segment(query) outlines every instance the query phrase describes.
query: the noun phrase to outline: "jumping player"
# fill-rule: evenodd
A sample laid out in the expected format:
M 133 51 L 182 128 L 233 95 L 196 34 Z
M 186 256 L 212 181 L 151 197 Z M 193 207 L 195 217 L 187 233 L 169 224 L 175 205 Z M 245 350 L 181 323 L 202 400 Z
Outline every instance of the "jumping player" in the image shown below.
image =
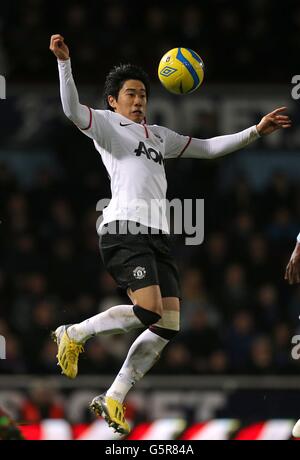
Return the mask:
M 180 290 L 178 272 L 172 256 L 169 241 L 169 232 L 164 209 L 160 204 L 165 199 L 167 186 L 163 160 L 171 158 L 199 158 L 214 159 L 242 148 L 260 137 L 291 125 L 289 117 L 283 114 L 285 107 L 279 108 L 263 117 L 259 123 L 235 134 L 222 136 L 204 140 L 181 135 L 167 128 L 155 125 L 148 125 L 145 120 L 149 91 L 149 81 L 144 71 L 135 65 L 121 65 L 111 70 L 106 79 L 104 91 L 106 110 L 94 110 L 80 103 L 72 74 L 69 50 L 62 35 L 51 35 L 50 48 L 57 58 L 60 83 L 60 92 L 64 113 L 82 132 L 93 140 L 95 147 L 99 153 L 110 177 L 112 197 L 108 207 L 103 211 L 103 220 L 98 229 L 100 237 L 100 250 L 105 266 L 119 286 L 126 289 L 133 305 L 117 305 L 78 324 L 59 326 L 53 334 L 58 346 L 58 363 L 66 377 L 75 378 L 78 370 L 78 358 L 86 341 L 95 335 L 124 333 L 132 329 L 147 328 L 133 343 L 118 375 L 106 393 L 95 397 L 90 405 L 95 413 L 104 417 L 110 426 L 120 433 L 128 435 L 130 428 L 125 418 L 124 400 L 129 390 L 145 375 L 158 359 L 163 349 L 179 330 Z M 146 231 L 136 235 L 129 230 L 130 224 L 138 222 Z

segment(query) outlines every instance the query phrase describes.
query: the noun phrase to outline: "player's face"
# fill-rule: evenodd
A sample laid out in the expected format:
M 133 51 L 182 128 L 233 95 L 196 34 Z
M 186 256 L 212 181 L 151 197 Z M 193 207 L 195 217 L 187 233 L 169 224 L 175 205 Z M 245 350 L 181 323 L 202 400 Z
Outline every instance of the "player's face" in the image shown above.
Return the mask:
M 142 122 L 145 116 L 146 112 L 147 99 L 146 94 L 146 90 L 144 85 L 141 81 L 137 80 L 126 80 L 123 85 L 119 92 L 118 98 L 117 100 L 111 96 L 109 96 L 109 102 L 111 106 L 115 109 L 115 112 L 119 113 L 124 116 L 137 123 Z

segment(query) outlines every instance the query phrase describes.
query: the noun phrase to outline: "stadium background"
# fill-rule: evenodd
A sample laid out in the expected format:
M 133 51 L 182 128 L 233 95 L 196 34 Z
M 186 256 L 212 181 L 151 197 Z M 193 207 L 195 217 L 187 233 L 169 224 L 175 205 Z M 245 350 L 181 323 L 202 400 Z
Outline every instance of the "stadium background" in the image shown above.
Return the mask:
M 104 78 L 111 66 L 120 62 L 135 62 L 147 70 L 153 82 L 147 122 L 163 124 L 185 134 L 203 138 L 237 131 L 258 122 L 261 116 L 277 106 L 286 105 L 294 125 L 291 130 L 260 140 L 245 150 L 214 161 L 184 160 L 166 162 L 169 198 L 205 198 L 205 240 L 201 246 L 184 246 L 182 238 L 174 238 L 174 252 L 180 268 L 183 292 L 181 334 L 168 346 L 158 364 L 132 392 L 128 401 L 128 414 L 136 429 L 133 436 L 168 439 L 191 436 L 218 439 L 232 437 L 289 439 L 293 422 L 300 416 L 299 387 L 299 360 L 292 358 L 292 337 L 299 333 L 300 287 L 287 285 L 283 280 L 284 270 L 299 231 L 300 202 L 299 189 L 300 157 L 299 102 L 291 98 L 292 76 L 298 73 L 300 8 L 297 2 L 289 0 L 275 6 L 271 1 L 232 2 L 225 0 L 183 3 L 119 1 L 64 2 L 39 0 L 25 0 L 1 5 L 0 73 L 6 77 L 7 99 L 0 101 L 1 132 L 0 147 L 0 333 L 6 340 L 6 359 L 0 361 L 0 403 L 22 426 L 28 439 L 89 437 L 100 439 L 112 436 L 101 421 L 96 421 L 86 409 L 91 397 L 105 389 L 120 366 L 135 334 L 90 340 L 80 361 L 80 375 L 73 383 L 58 375 L 55 358 L 56 349 L 48 334 L 59 324 L 76 322 L 114 305 L 129 301 L 104 271 L 100 258 L 95 224 L 97 219 L 96 204 L 99 199 L 110 196 L 107 175 L 92 142 L 78 131 L 62 114 L 55 58 L 48 49 L 50 34 L 61 33 L 69 45 L 74 75 L 81 101 L 94 107 L 102 107 L 101 91 Z M 188 46 L 200 54 L 206 65 L 205 82 L 198 92 L 186 97 L 171 97 L 158 83 L 156 69 L 161 55 L 174 46 Z

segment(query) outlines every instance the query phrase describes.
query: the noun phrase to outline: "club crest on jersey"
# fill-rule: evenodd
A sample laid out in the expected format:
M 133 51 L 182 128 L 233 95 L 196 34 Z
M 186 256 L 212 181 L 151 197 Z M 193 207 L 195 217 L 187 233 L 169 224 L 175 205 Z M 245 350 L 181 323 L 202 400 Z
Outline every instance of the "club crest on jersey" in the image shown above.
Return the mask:
M 136 154 L 136 156 L 141 156 L 142 154 L 146 156 L 146 158 L 152 160 L 157 163 L 162 164 L 163 162 L 163 157 L 160 151 L 158 151 L 152 148 L 147 148 L 144 143 L 145 142 L 140 141 L 137 149 L 133 150 Z
M 140 280 L 144 278 L 145 278 L 146 274 L 146 270 L 145 267 L 138 266 L 133 270 L 133 274 L 136 279 Z

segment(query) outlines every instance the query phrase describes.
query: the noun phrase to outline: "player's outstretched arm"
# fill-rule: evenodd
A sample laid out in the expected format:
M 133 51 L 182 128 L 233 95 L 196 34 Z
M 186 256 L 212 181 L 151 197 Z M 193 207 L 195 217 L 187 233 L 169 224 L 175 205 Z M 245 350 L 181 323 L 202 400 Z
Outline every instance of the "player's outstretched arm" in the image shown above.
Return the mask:
M 299 233 L 297 240 L 297 242 L 288 264 L 286 268 L 285 275 L 285 279 L 290 283 L 288 284 L 300 283 L 300 235 Z
M 63 108 L 65 115 L 81 129 L 86 129 L 90 126 L 91 118 L 91 111 L 87 106 L 80 104 L 77 90 L 74 81 L 72 73 L 69 50 L 68 46 L 64 43 L 64 37 L 59 34 L 51 35 L 50 42 L 50 49 L 54 54 L 57 57 L 60 83 L 60 92 Z
M 234 134 L 219 136 L 209 139 L 192 139 L 188 147 L 182 156 L 184 158 L 201 158 L 212 159 L 223 156 L 245 147 L 252 142 L 262 136 L 270 134 L 280 129 L 290 128 L 291 122 L 289 116 L 283 114 L 287 107 L 282 107 L 276 109 L 263 117 L 261 121 L 256 125 Z

